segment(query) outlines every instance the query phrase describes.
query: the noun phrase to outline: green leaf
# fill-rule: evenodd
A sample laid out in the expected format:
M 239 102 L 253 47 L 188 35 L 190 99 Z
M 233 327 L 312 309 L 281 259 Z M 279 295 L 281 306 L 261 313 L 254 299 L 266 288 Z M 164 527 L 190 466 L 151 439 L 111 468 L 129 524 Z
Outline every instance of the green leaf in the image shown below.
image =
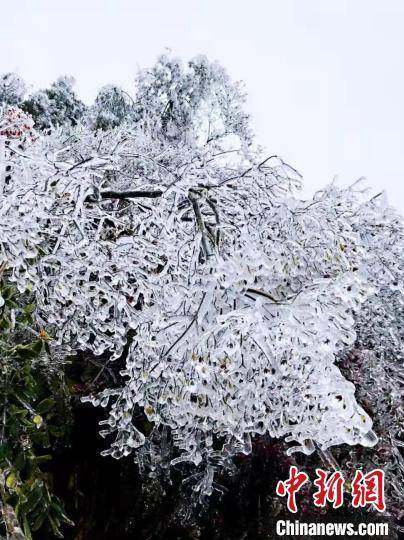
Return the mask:
M 2 330 L 6 330 L 10 328 L 11 326 L 10 320 L 6 317 L 4 315 L 4 317 L 0 319 L 0 329 Z
M 63 538 L 63 536 L 60 531 L 60 523 L 59 519 L 55 518 L 53 518 L 49 513 L 48 517 L 49 523 L 50 521 L 51 528 L 54 534 L 57 538 Z
M 33 359 L 39 356 L 39 355 L 42 350 L 42 340 L 38 340 L 34 342 L 27 345 L 18 345 L 14 347 L 13 352 L 23 359 Z
M 43 329 L 32 342 L 28 332 L 24 332 L 24 327 L 32 323 L 31 315 L 35 312 L 36 307 L 33 302 L 22 307 L 18 292 L 11 287 L 0 287 L 1 299 L 5 301 L 0 311 L 0 356 L 6 360 L 10 375 L 4 383 L 0 393 L 5 393 L 7 401 L 6 417 L 4 434 L 6 443 L 0 445 L 0 468 L 8 470 L 5 485 L 8 501 L 13 507 L 24 533 L 26 540 L 33 540 L 33 535 L 41 537 L 52 532 L 55 537 L 63 538 L 60 528 L 62 523 L 73 524 L 65 514 L 62 502 L 55 496 L 50 488 L 51 478 L 41 467 L 52 459 L 51 446 L 55 439 L 64 437 L 66 432 L 65 420 L 61 416 L 68 390 L 64 380 L 55 373 L 47 373 L 41 363 L 32 362 L 39 356 L 48 353 L 51 357 L 50 336 Z M 18 303 L 17 318 L 18 332 L 11 323 L 9 309 Z M 21 447 L 22 438 L 29 441 L 29 446 L 22 452 Z M 43 425 L 47 429 L 40 429 Z
M 30 344 L 30 351 L 31 349 L 36 356 L 37 356 L 41 353 L 43 348 L 43 344 L 42 340 L 39 339 Z
M 11 472 L 10 472 L 6 479 L 6 487 L 10 489 L 13 489 L 15 486 L 17 482 L 17 476 L 15 472 L 13 471 Z
M 43 420 L 42 416 L 38 415 L 35 415 L 32 419 L 33 423 L 35 424 L 38 429 L 42 426 L 43 422 Z
M 46 455 L 36 456 L 35 457 L 34 455 L 33 460 L 38 464 L 50 461 L 52 460 L 52 456 L 48 454 L 44 454 Z
M 27 496 L 27 500 L 25 504 L 26 513 L 34 512 L 32 511 L 41 503 L 43 507 L 43 481 L 36 479 L 33 483 L 29 492 Z
M 41 528 L 47 516 L 46 511 L 42 508 L 36 512 L 34 513 L 36 514 L 32 516 L 31 521 L 31 525 L 32 531 L 36 532 L 38 530 Z
M 24 468 L 26 461 L 24 452 L 19 452 L 16 457 L 13 464 L 15 469 L 19 471 L 20 471 Z
M 45 398 L 35 407 L 38 414 L 44 414 L 48 412 L 55 406 L 56 402 L 53 398 Z
M 6 443 L 4 443 L 0 445 L 0 460 L 6 459 L 10 459 L 11 455 L 11 450 L 8 444 Z
M 29 303 L 31 304 L 27 304 L 24 308 L 24 312 L 26 315 L 30 315 L 31 314 L 35 311 L 36 307 L 34 303 Z
M 33 540 L 32 537 L 31 530 L 26 515 L 24 515 L 23 518 L 23 529 L 26 540 Z
M 1 294 L 1 295 L 6 302 L 9 300 L 11 300 L 14 294 L 14 290 L 13 287 L 9 286 L 7 286 L 0 290 Z

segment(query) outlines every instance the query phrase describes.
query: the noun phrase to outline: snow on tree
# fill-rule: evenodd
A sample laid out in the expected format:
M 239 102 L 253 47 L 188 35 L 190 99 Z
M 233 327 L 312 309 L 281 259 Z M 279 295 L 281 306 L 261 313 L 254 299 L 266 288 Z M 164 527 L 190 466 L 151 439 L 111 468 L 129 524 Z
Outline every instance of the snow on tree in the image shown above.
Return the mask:
M 94 103 L 88 112 L 88 120 L 92 128 L 106 130 L 117 127 L 125 121 L 130 122 L 133 118 L 134 101 L 127 93 L 117 86 L 112 85 L 108 85 L 101 88 L 97 95 Z
M 27 90 L 25 82 L 15 73 L 7 73 L 0 76 L 0 105 L 19 105 L 22 101 Z
M 136 108 L 139 126 L 158 137 L 162 136 L 174 143 L 184 140 L 190 144 L 201 143 L 208 144 L 216 139 L 232 136 L 240 144 L 249 144 L 252 139 L 247 116 L 243 109 L 245 97 L 240 84 L 232 82 L 224 69 L 216 63 L 211 63 L 202 55 L 189 62 L 188 69 L 184 69 L 180 60 L 162 55 L 151 70 L 142 71 L 137 80 Z
M 60 78 L 47 89 L 35 92 L 28 97 L 21 105 L 22 109 L 33 117 L 37 129 L 41 130 L 60 126 L 67 124 L 76 125 L 83 116 L 86 109 L 85 105 L 77 98 L 73 88 L 75 82 L 74 78 L 65 76 Z
M 28 288 L 35 294 L 38 321 L 54 339 L 53 348 L 62 357 L 81 349 L 109 357 L 108 362 L 125 355 L 126 368 L 121 372 L 122 387 L 105 390 L 87 399 L 110 409 L 101 434 L 115 438 L 106 453 L 118 458 L 134 451 L 138 463 L 162 470 L 183 461 L 198 466 L 194 487 L 202 496 L 212 492 L 216 467 L 229 465 L 234 454 L 251 452 L 251 438 L 258 433 L 283 438 L 295 444 L 288 450 L 308 453 L 341 444 L 373 446 L 377 439 L 369 416 L 355 399 L 355 386 L 343 376 L 335 362 L 357 342 L 356 326 L 365 308 L 386 294 L 402 295 L 402 222 L 390 208 L 368 200 L 355 186 L 339 190 L 332 184 L 306 202 L 297 197 L 301 176 L 277 156 L 265 157 L 254 144 L 239 85 L 234 85 L 222 68 L 199 57 L 184 68 L 180 62 L 162 57 L 153 69 L 140 75 L 136 98 L 137 120 L 103 132 L 70 125 L 31 141 L 21 152 L 16 141 L 3 135 L 1 162 L 13 168 L 10 182 L 0 184 L 0 263 L 7 264 L 9 276 L 22 292 Z M 149 434 L 141 432 L 142 413 L 154 427 Z M 169 433 L 173 450 L 165 457 L 164 442 Z

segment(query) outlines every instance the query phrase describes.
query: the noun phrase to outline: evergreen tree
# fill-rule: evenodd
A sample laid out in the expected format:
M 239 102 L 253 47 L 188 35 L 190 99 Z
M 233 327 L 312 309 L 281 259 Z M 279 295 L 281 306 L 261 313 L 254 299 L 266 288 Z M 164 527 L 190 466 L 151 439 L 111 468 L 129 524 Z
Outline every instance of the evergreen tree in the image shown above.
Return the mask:
M 19 105 L 22 101 L 26 92 L 27 88 L 25 83 L 21 77 L 14 73 L 7 73 L 0 76 L 0 105 Z
M 22 109 L 33 117 L 37 129 L 41 130 L 64 125 L 76 125 L 82 118 L 86 110 L 86 106 L 77 97 L 73 89 L 75 81 L 74 78 L 65 76 L 58 79 L 53 83 L 49 89 L 40 90 L 30 95 L 22 104 Z
M 133 121 L 134 109 L 134 103 L 131 97 L 124 91 L 120 88 L 114 85 L 105 85 L 98 93 L 94 103 L 88 112 L 88 119 L 90 126 L 94 129 L 98 129 L 107 130 L 119 126 L 125 121 Z

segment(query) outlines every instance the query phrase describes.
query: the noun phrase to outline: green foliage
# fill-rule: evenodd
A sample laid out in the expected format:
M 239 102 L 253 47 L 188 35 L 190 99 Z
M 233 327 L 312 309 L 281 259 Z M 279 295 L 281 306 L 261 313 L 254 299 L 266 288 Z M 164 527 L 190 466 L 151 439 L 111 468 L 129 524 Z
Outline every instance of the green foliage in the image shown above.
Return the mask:
M 66 410 L 67 388 L 64 382 L 62 370 L 50 369 L 49 358 L 51 354 L 50 339 L 45 330 L 36 331 L 33 319 L 36 305 L 29 303 L 21 308 L 13 288 L 0 285 L 0 506 L 3 510 L 0 520 L 0 535 L 10 533 L 11 526 L 9 514 L 4 509 L 12 509 L 13 519 L 19 523 L 27 539 L 42 538 L 47 529 L 57 538 L 63 538 L 60 527 L 64 523 L 72 524 L 64 512 L 63 505 L 52 489 L 52 476 L 47 468 L 48 462 L 52 460 L 52 452 L 55 447 L 66 436 Z

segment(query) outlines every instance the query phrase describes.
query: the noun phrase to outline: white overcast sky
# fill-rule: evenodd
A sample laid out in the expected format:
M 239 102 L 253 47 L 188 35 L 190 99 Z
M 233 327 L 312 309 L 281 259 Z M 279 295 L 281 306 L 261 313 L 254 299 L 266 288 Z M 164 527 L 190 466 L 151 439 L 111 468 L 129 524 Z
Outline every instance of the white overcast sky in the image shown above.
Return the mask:
M 133 89 L 133 80 L 138 68 L 150 66 L 166 47 L 185 60 L 200 53 L 221 62 L 235 79 L 244 79 L 249 95 L 248 108 L 252 115 L 258 141 L 271 153 L 277 153 L 302 173 L 309 193 L 331 181 L 336 174 L 344 185 L 364 175 L 373 190 L 386 189 L 390 202 L 404 210 L 404 0 L 66 0 L 2 0 L 0 14 L 0 71 L 17 71 L 35 88 L 46 86 L 61 74 L 74 75 L 77 80 L 77 92 L 87 103 L 93 99 L 98 88 L 109 82 L 120 84 L 129 90 Z

